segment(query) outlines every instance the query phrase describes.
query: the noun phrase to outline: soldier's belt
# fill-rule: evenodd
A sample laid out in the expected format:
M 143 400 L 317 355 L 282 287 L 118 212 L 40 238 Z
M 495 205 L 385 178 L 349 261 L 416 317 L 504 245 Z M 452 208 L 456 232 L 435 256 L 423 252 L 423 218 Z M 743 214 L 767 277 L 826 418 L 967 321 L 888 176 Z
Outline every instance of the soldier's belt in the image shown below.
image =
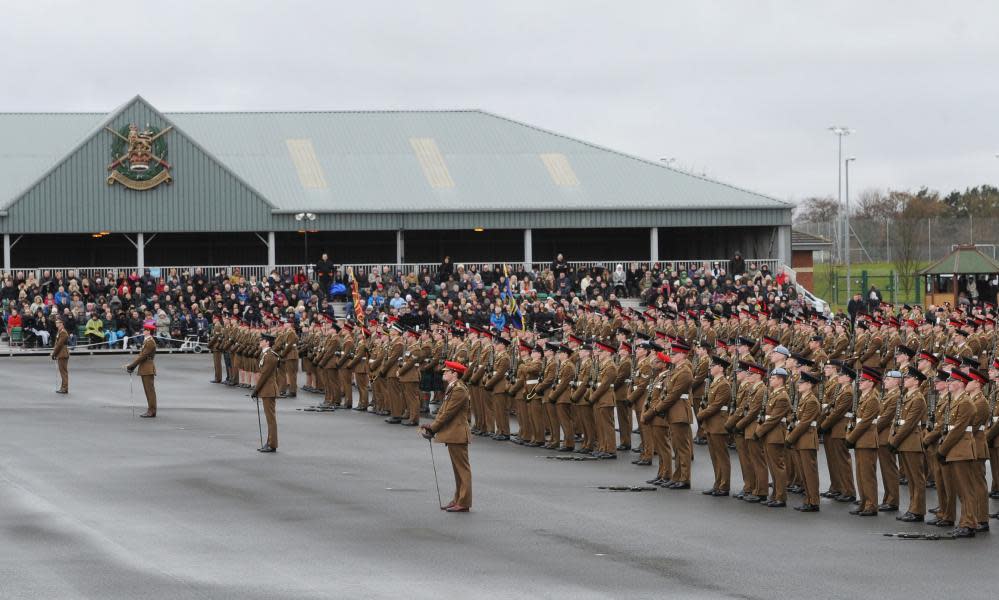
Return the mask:
M 967 426 L 964 431 L 967 432 L 973 432 L 974 428 L 971 426 Z M 949 425 L 948 424 L 947 429 L 948 432 L 954 430 L 957 426 Z
M 978 431 L 983 431 L 985 430 L 985 426 L 983 425 L 982 425 L 978 427 Z
M 525 383 L 529 385 L 539 383 L 539 380 L 537 379 L 530 379 L 532 380 L 527 380 Z
M 729 412 L 729 406 L 725 405 L 720 408 L 720 412 Z
M 688 399 L 689 397 L 689 395 L 687 394 L 681 394 L 680 399 Z
M 853 418 L 854 416 L 855 415 L 851 412 L 848 412 L 844 414 L 844 418 Z

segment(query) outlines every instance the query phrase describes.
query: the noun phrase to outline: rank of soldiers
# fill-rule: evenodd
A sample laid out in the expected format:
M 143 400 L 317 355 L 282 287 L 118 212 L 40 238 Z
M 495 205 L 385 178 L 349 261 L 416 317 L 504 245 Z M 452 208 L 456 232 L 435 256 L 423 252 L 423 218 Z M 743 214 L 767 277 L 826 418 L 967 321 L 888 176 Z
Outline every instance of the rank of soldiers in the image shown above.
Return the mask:
M 457 321 L 423 328 L 403 326 L 392 317 L 368 324 L 320 317 L 302 325 L 299 336 L 294 324 L 273 318 L 265 328 L 217 319 L 210 338 L 216 383 L 251 388 L 259 396 L 264 369 L 271 397 L 295 397 L 299 367 L 306 374 L 303 390 L 324 396 L 316 411 L 350 409 L 382 415 L 387 423 L 418 427 L 431 395 L 442 396 L 441 376 L 446 364 L 463 366 L 457 379 L 467 388 L 472 435 L 611 461 L 627 450 L 638 454 L 632 464 L 658 467 L 649 484 L 675 490 L 690 489 L 693 444 L 706 444 L 715 479 L 703 495 L 734 498 L 772 508 L 786 508 L 789 493 L 803 495 L 799 512 L 818 512 L 822 497 L 851 506 L 850 514 L 865 517 L 897 511 L 896 520 L 952 527 L 954 537 L 970 537 L 989 530 L 988 500 L 999 496 L 999 409 L 996 405 L 999 366 L 994 309 L 923 312 L 919 307 L 883 305 L 879 311 L 850 320 L 771 314 L 759 308 L 721 316 L 706 312 L 585 307 L 551 331 L 494 330 Z M 817 455 L 823 448 L 829 485 L 821 492 Z M 741 475 L 741 490 L 731 486 L 732 449 Z M 939 506 L 926 508 L 925 488 L 936 488 Z M 987 484 L 986 461 L 991 469 L 991 487 Z

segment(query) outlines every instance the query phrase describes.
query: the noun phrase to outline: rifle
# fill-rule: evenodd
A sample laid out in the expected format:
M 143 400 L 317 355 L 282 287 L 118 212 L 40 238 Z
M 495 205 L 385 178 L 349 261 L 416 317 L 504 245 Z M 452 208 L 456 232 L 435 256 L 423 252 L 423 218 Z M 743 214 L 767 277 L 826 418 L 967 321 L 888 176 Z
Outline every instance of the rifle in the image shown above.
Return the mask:
M 733 365 L 731 377 L 732 381 L 729 407 L 729 415 L 734 414 L 737 408 L 738 392 L 739 383 L 738 381 L 736 368 Z
M 517 371 L 519 364 L 519 339 L 514 343 L 518 345 L 514 349 L 511 355 L 511 365 L 506 375 L 508 382 L 512 384 L 516 383 Z
M 796 388 L 796 386 L 792 385 L 789 391 L 791 399 L 790 406 L 791 417 L 788 421 L 787 429 L 790 433 L 797 424 L 798 418 L 798 408 L 800 397 L 800 395 Z
M 927 431 L 931 431 L 935 428 L 936 422 L 936 410 L 939 399 L 939 395 L 935 389 L 931 388 L 927 401 L 928 411 L 926 426 L 925 425 Z
M 855 427 L 857 420 L 857 412 L 859 409 L 859 379 L 855 378 L 853 382 L 851 414 L 851 418 L 850 423 L 847 424 L 847 432 L 852 431 Z
M 766 411 L 768 406 L 770 390 L 768 386 L 765 390 L 763 401 L 761 405 L 760 410 L 757 416 L 757 423 L 762 424 L 766 421 Z

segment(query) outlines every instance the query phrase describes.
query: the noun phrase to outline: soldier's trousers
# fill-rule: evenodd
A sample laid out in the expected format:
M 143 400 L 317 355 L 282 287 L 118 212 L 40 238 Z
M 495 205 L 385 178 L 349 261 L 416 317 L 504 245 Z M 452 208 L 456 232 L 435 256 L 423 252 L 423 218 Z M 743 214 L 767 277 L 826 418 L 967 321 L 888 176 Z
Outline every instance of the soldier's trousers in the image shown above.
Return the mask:
M 632 409 L 630 403 L 619 401 L 616 404 L 616 410 L 619 433 L 620 444 L 630 449 L 632 443 L 631 435 L 632 433 Z
M 770 475 L 773 481 L 774 487 L 772 498 L 777 501 L 786 502 L 787 494 L 787 486 L 788 480 L 786 468 L 785 448 L 782 443 L 764 443 L 765 458 Z
M 219 352 L 212 352 L 213 365 L 214 371 L 214 376 L 213 381 L 217 383 L 222 381 L 222 354 Z
M 387 391 L 389 402 L 389 409 L 391 417 L 401 419 L 405 408 L 405 402 L 403 394 L 403 388 L 401 382 L 396 378 L 389 378 L 387 381 Z
M 325 393 L 324 394 L 324 404 L 333 405 L 337 403 L 339 396 L 339 380 L 335 369 L 322 369 L 323 380 Z
M 413 382 L 400 382 L 401 387 L 406 409 L 408 413 L 408 417 L 411 422 L 419 422 L 420 418 L 420 406 L 421 402 L 419 386 L 419 381 Z
M 291 396 L 296 396 L 298 388 L 298 360 L 288 360 L 284 362 L 285 380 L 285 386 L 284 391 Z
M 340 389 L 343 394 L 343 399 L 341 406 L 345 408 L 351 408 L 353 405 L 353 388 L 352 384 L 353 378 L 353 373 L 350 369 L 342 368 L 338 370 L 338 372 L 340 379 Z
M 877 454 L 879 467 L 881 471 L 882 484 L 885 489 L 882 501 L 883 503 L 898 507 L 900 503 L 899 478 L 900 474 L 895 454 L 891 452 L 886 443 L 884 446 L 879 445 Z
M 68 369 L 68 358 L 57 358 L 57 365 L 60 378 L 60 386 L 59 390 L 64 391 L 68 391 L 68 384 L 69 380 Z
M 571 448 L 575 447 L 575 432 L 572 412 L 573 408 L 570 402 L 555 404 L 559 428 L 562 432 L 562 445 Z M 553 433 L 553 441 L 558 441 L 559 435 L 557 428 Z
M 470 410 L 472 418 L 472 430 L 477 432 L 485 430 L 485 419 L 483 414 L 483 410 L 481 389 L 477 386 L 472 384 L 468 384 L 468 388 L 470 393 Z
M 223 353 L 222 356 L 226 372 L 226 381 L 232 383 L 235 379 L 235 370 L 233 366 L 233 359 L 231 353 Z
M 593 411 L 593 407 L 588 404 L 584 403 L 576 405 L 576 416 L 582 431 L 583 439 L 582 437 L 581 448 L 591 451 L 595 449 L 596 441 L 596 426 Z
M 803 501 L 805 504 L 818 505 L 820 500 L 819 495 L 819 478 L 817 460 L 817 449 L 802 449 L 796 451 L 800 467 L 800 477 L 805 491 Z
M 942 478 L 942 474 L 940 470 L 940 464 L 936 456 L 936 444 L 934 444 L 924 450 L 924 457 L 927 470 L 927 477 L 928 481 L 932 481 L 938 485 Z
M 478 391 L 482 422 L 479 429 L 486 433 L 496 433 L 496 423 L 493 416 L 492 401 L 492 397 L 491 392 L 482 387 L 478 387 L 474 388 Z
M 973 476 L 973 459 L 946 463 L 943 469 L 944 477 L 948 479 L 948 484 L 953 483 L 953 489 L 961 508 L 959 520 L 953 519 L 959 527 L 974 529 L 978 523 L 976 519 L 977 502 L 974 496 L 974 491 L 972 482 Z
M 785 452 L 785 463 L 787 474 L 787 479 L 790 486 L 802 486 L 803 482 L 801 470 L 800 457 L 796 451 L 789 452 Z
M 856 489 L 854 485 L 853 468 L 851 456 L 845 444 L 845 439 L 826 436 L 824 442 L 831 483 L 830 489 L 847 496 L 856 496 Z
M 531 416 L 527 408 L 527 403 L 523 397 L 512 398 L 512 401 L 517 418 L 518 431 L 516 436 L 523 440 L 528 440 L 531 436 L 530 432 L 532 431 L 533 425 L 531 421 Z
M 284 361 L 279 361 L 279 362 L 275 370 L 274 376 L 280 394 L 285 389 L 287 380 L 286 375 L 286 370 L 284 365 Z
M 642 423 L 641 415 L 644 409 L 641 403 L 637 401 L 632 406 L 635 417 L 635 421 L 638 425 L 641 449 L 640 460 L 652 460 L 654 449 L 649 439 L 651 436 L 650 425 Z
M 545 426 L 550 433 L 550 438 L 547 444 L 558 446 L 560 442 L 560 424 L 557 412 L 557 405 L 551 401 L 545 400 L 540 401 L 545 414 Z M 544 431 L 542 431 L 542 437 L 544 437 Z
M 670 479 L 672 468 L 672 454 L 668 438 L 668 426 L 652 425 L 647 428 L 651 434 L 651 441 L 654 453 L 659 457 L 658 478 L 665 480 Z
M 491 407 L 496 428 L 496 432 L 501 435 L 510 436 L 509 405 L 510 397 L 504 392 L 502 393 L 492 393 L 492 398 Z
M 950 464 L 940 460 L 935 454 L 933 459 L 937 464 L 937 470 L 939 474 L 936 483 L 938 506 L 937 517 L 942 520 L 952 521 L 956 521 L 956 496 L 957 482 L 953 480 L 953 470 L 950 469 Z M 935 453 L 938 445 L 932 444 L 933 450 Z
M 730 459 L 727 444 L 727 434 L 718 434 L 708 433 L 707 436 L 709 456 L 712 464 L 714 475 L 713 489 L 721 491 L 729 491 L 730 487 Z
M 369 403 L 369 394 L 368 390 L 369 384 L 368 372 L 354 372 L 354 376 L 358 389 L 358 408 L 362 410 L 367 410 Z
M 614 430 L 614 418 L 616 406 L 606 406 L 600 407 L 594 406 L 593 408 L 597 433 L 597 450 L 601 452 L 612 454 L 616 454 L 616 438 Z
M 532 428 L 528 433 L 530 441 L 536 443 L 545 443 L 545 431 L 546 427 L 545 423 L 546 417 L 545 412 L 544 403 L 539 397 L 527 402 L 526 409 L 530 415 Z
M 989 449 L 989 458 L 992 480 L 990 491 L 993 492 L 999 492 L 999 448 L 991 447 Z
M 147 403 L 148 412 L 155 414 L 157 409 L 157 400 L 154 382 L 155 375 L 142 375 L 141 378 L 144 392 Z
M 752 495 L 763 497 L 767 497 L 769 492 L 768 485 L 769 481 L 765 455 L 762 441 L 750 439 L 745 439 L 747 457 L 749 461 L 750 468 L 753 469 L 755 486 L 752 490 Z
M 976 517 L 978 523 L 985 523 L 989 520 L 988 499 L 988 486 L 986 478 L 986 467 L 984 459 L 979 460 L 975 459 L 972 463 L 970 468 L 972 477 L 970 481 L 972 496 L 976 504 Z
M 878 511 L 877 470 L 877 448 L 856 448 L 855 452 L 857 485 L 859 489 L 860 511 Z
M 746 494 L 752 494 L 756 487 L 756 472 L 752 465 L 746 441 L 742 434 L 735 434 L 734 441 L 743 482 L 742 492 Z
M 371 379 L 372 385 L 372 393 L 371 402 L 373 403 L 376 414 L 377 413 L 387 410 L 385 382 L 385 377 L 376 377 Z
M 267 432 L 266 445 L 277 450 L 278 444 L 278 436 L 276 418 L 276 399 L 273 397 L 263 397 L 261 399 L 267 425 Z
M 470 508 L 472 504 L 472 482 L 470 465 L 468 451 L 468 444 L 447 444 L 447 446 L 452 464 L 455 480 L 456 489 L 452 502 L 464 508 Z
M 688 423 L 669 423 L 671 445 L 676 458 L 676 465 L 671 478 L 674 481 L 690 483 L 691 477 L 692 447 L 692 436 L 691 425 Z
M 924 515 L 926 511 L 925 494 L 926 477 L 925 472 L 925 459 L 922 451 L 908 452 L 899 452 L 902 472 L 908 480 L 909 503 L 906 511 L 918 515 Z

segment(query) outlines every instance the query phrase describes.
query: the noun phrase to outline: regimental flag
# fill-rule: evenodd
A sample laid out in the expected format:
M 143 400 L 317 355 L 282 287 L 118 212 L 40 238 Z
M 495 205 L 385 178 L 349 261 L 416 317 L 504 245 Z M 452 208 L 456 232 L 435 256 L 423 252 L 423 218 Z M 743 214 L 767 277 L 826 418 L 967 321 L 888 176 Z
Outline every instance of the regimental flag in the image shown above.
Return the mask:
M 507 265 L 505 263 L 503 267 L 506 288 L 505 292 L 501 292 L 501 298 L 505 296 L 507 304 L 507 310 L 511 317 L 511 325 L 518 329 L 523 330 L 523 321 L 522 316 L 511 286 Z
M 356 278 L 354 275 L 352 267 L 348 267 L 348 277 L 350 282 L 355 318 L 358 324 L 365 324 L 365 316 L 363 304 L 360 297 L 358 283 Z

